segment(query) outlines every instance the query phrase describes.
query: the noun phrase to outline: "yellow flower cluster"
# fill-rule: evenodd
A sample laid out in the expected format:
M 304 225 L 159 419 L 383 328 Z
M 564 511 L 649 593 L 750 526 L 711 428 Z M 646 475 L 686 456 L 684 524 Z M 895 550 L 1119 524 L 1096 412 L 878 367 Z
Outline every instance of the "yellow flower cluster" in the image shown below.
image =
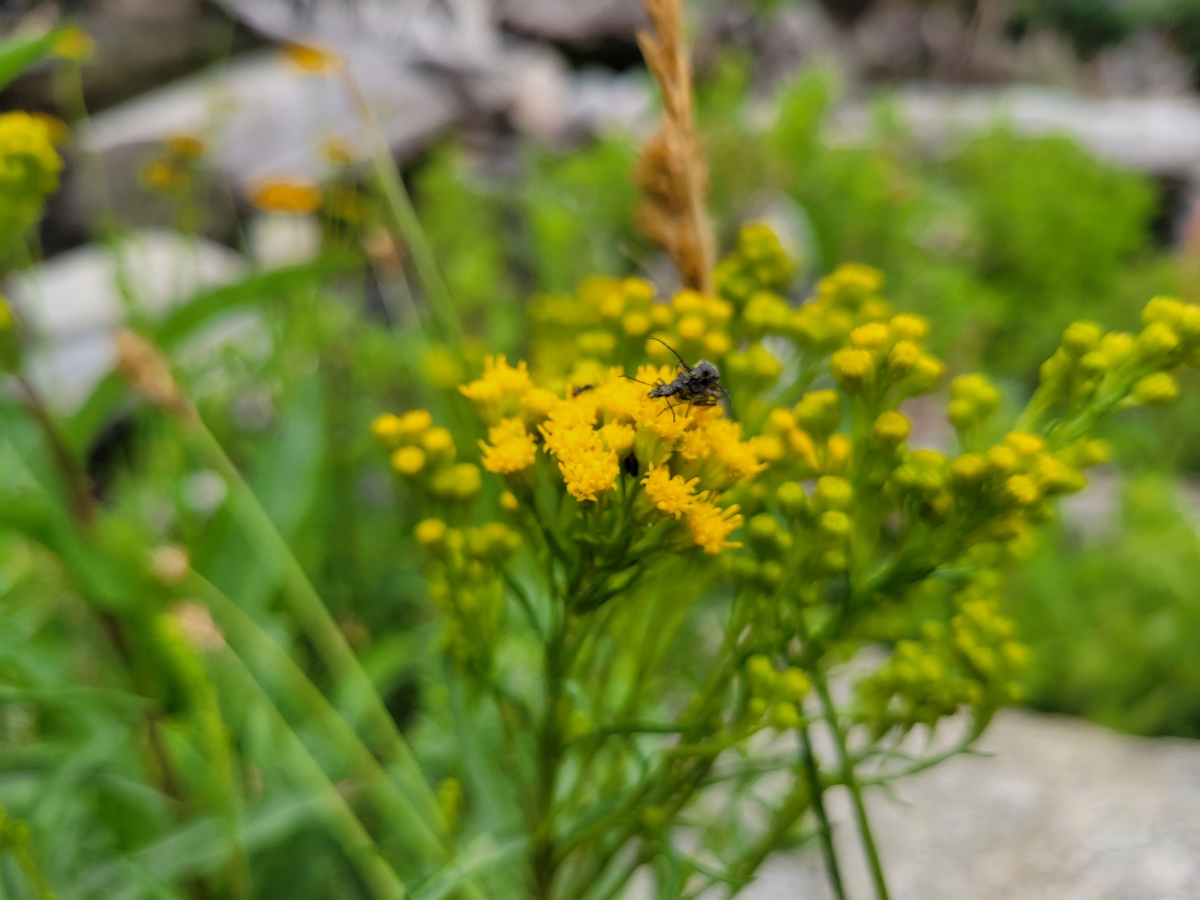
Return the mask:
M 823 474 L 840 474 L 851 456 L 853 444 L 849 435 L 833 433 L 841 421 L 841 401 L 837 392 L 830 390 L 807 392 L 792 409 L 778 408 L 771 411 L 761 434 L 751 439 L 751 443 L 758 456 L 776 468 L 802 478 Z
M 1171 372 L 1182 365 L 1200 368 L 1200 305 L 1184 303 L 1174 298 L 1156 296 L 1143 310 L 1143 328 L 1136 336 L 1125 332 L 1105 332 L 1095 323 L 1077 322 L 1065 329 L 1059 348 L 1042 366 L 1040 386 L 1031 405 L 1041 414 L 1057 403 L 1066 403 L 1069 408 L 1080 408 L 1092 402 L 1104 404 L 1117 402 L 1124 406 L 1165 404 L 1177 398 L 1179 388 Z
M 538 436 L 545 454 L 554 459 L 565 490 L 579 502 L 604 504 L 616 491 L 623 471 L 633 479 L 630 490 L 639 485 L 644 489 L 634 507 L 647 522 L 668 518 L 685 525 L 691 542 L 712 554 L 732 545 L 727 538 L 743 522 L 736 507 L 723 508 L 715 501 L 722 492 L 753 477 L 765 467 L 750 443 L 742 439 L 741 426 L 723 417 L 720 407 L 670 407 L 663 399 L 652 399 L 645 384 L 673 377 L 672 367 L 642 367 L 634 380 L 611 368 L 583 390 L 567 390 L 562 398 L 534 384 L 524 363 L 512 368 L 503 357 L 487 358 L 482 377 L 459 388 L 489 425 L 488 441 L 481 443 L 484 469 L 504 476 L 512 497 L 529 499 L 534 483 L 532 478 L 538 455 Z
M 22 112 L 0 113 L 0 250 L 5 250 L 39 220 L 43 199 L 57 189 L 62 160 L 54 146 L 50 127 L 44 119 Z
M 714 281 L 718 293 L 741 308 L 747 305 L 755 295 L 762 293 L 780 294 L 786 291 L 797 271 L 796 263 L 783 248 L 773 230 L 763 223 L 751 223 L 743 227 L 739 232 L 736 250 L 719 264 L 714 273 Z
M 491 522 L 477 528 L 458 529 L 449 527 L 442 519 L 430 518 L 418 523 L 413 534 L 432 560 L 427 572 L 432 598 L 445 615 L 445 638 L 451 655 L 461 662 L 469 662 L 485 670 L 490 667 L 502 616 L 504 589 L 500 565 L 515 554 L 520 546 L 520 537 L 503 523 Z
M 392 468 L 407 480 L 441 500 L 466 502 L 475 498 L 481 487 L 480 469 L 472 463 L 455 463 L 456 447 L 453 436 L 447 428 L 433 425 L 433 418 L 426 410 L 413 410 L 399 416 L 389 413 L 382 414 L 372 422 L 371 431 L 378 443 L 389 453 Z
M 972 707 L 985 717 L 1000 706 L 1020 698 L 1019 676 L 1027 660 L 1028 650 L 1014 638 L 1015 625 L 1000 613 L 995 595 L 997 578 L 994 573 L 986 573 L 960 592 L 954 601 L 956 611 L 947 628 L 942 622 L 930 621 L 923 624 L 918 640 L 900 640 L 886 662 L 857 684 L 858 716 L 878 736 L 895 727 L 907 730 L 918 724 L 934 725 L 940 717 L 951 715 L 963 707 Z

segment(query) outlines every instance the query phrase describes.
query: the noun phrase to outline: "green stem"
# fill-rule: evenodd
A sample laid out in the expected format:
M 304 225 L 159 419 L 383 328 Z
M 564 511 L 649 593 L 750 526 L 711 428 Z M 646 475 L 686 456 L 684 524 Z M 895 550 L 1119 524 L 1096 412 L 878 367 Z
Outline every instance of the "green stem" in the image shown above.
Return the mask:
M 836 900 L 847 900 L 834 844 L 831 825 L 823 799 L 825 788 L 821 781 L 812 747 L 808 727 L 800 731 L 804 748 L 803 755 L 803 769 L 812 797 L 812 805 L 818 820 L 820 837 L 829 881 L 834 893 Z
M 457 351 L 461 348 L 462 328 L 448 288 L 438 267 L 433 250 L 397 169 L 389 147 L 377 120 L 357 80 L 348 66 L 343 69 L 343 81 L 352 104 L 363 125 L 369 142 L 373 166 L 387 203 L 400 233 L 410 250 L 432 311 L 446 341 Z
M 223 655 L 228 660 L 246 695 L 268 712 L 275 730 L 283 744 L 283 753 L 289 764 L 284 767 L 307 789 L 320 798 L 327 826 L 334 838 L 361 873 L 373 896 L 386 900 L 403 900 L 408 893 L 403 883 L 382 855 L 373 840 L 340 793 L 292 730 L 265 692 L 235 654 L 229 652 Z
M 865 853 L 867 857 L 877 900 L 889 900 L 889 892 L 863 798 L 862 786 L 858 780 L 847 747 L 845 734 L 841 727 L 824 674 L 818 667 L 812 670 L 813 681 L 820 697 L 827 721 L 833 734 L 838 755 L 841 777 L 851 796 L 856 821 Z
M 254 659 L 261 668 L 270 667 L 281 682 L 282 693 L 296 709 L 303 712 L 319 728 L 322 735 L 336 745 L 376 804 L 382 814 L 393 822 L 402 823 L 409 829 L 411 839 L 421 851 L 439 859 L 445 857 L 444 848 L 433 830 L 345 721 L 294 661 L 259 626 L 255 621 L 214 585 L 197 575 L 193 575 L 190 584 L 195 595 L 206 603 L 238 656 L 244 660 Z

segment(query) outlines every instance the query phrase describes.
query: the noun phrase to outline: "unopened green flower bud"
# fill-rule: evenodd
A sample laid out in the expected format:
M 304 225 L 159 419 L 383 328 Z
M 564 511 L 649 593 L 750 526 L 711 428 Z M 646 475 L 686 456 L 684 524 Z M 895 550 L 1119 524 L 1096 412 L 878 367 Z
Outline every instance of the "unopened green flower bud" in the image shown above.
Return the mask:
M 1177 382 L 1171 374 L 1164 372 L 1160 372 L 1143 378 L 1134 384 L 1129 398 L 1136 404 L 1150 406 L 1166 405 L 1178 397 L 1179 390 Z
M 823 534 L 836 539 L 843 539 L 849 535 L 852 525 L 851 521 L 845 513 L 835 510 L 831 510 L 822 514 L 817 525 Z
M 955 458 L 951 464 L 951 476 L 956 487 L 961 490 L 971 490 L 981 483 L 987 471 L 988 462 L 982 455 L 974 453 L 966 453 Z
M 907 417 L 896 411 L 885 411 L 876 419 L 873 430 L 873 436 L 877 444 L 886 449 L 893 449 L 907 439 L 911 431 L 911 423 Z
M 784 571 L 782 566 L 777 562 L 773 560 L 768 560 L 759 566 L 757 574 L 757 580 L 766 590 L 772 590 L 778 587 L 782 583 L 784 576 Z
M 1142 318 L 1143 324 L 1148 326 L 1153 323 L 1158 323 L 1173 326 L 1180 321 L 1185 311 L 1185 307 L 1182 302 L 1174 298 L 1160 296 L 1151 299 L 1143 309 Z
M 1152 322 L 1143 329 L 1136 339 L 1136 347 L 1141 357 L 1148 360 L 1157 359 L 1167 356 L 1179 347 L 1179 338 L 1170 326 L 1159 322 Z
M 838 425 L 841 417 L 839 395 L 834 391 L 825 390 L 806 393 L 796 405 L 793 410 L 797 424 L 810 434 L 819 439 L 823 439 L 833 432 Z
M 1134 350 L 1134 337 L 1126 332 L 1109 332 L 1102 339 L 1097 351 L 1105 357 L 1110 368 L 1114 368 L 1124 362 Z
M 1099 351 L 1091 351 L 1083 355 L 1080 359 L 1078 365 L 1080 373 L 1087 379 L 1094 379 L 1104 374 L 1108 369 L 1110 364 L 1108 356 L 1104 353 Z
M 789 668 L 780 675 L 777 688 L 779 695 L 790 702 L 798 704 L 810 690 L 810 682 L 804 672 L 796 668 Z
M 833 354 L 830 359 L 830 370 L 835 380 L 851 393 L 862 393 L 872 385 L 875 377 L 875 362 L 870 352 L 862 349 L 843 349 Z
M 1100 327 L 1093 322 L 1080 321 L 1072 324 L 1064 331 L 1061 343 L 1062 348 L 1073 357 L 1078 358 L 1095 348 L 1101 339 L 1102 331 Z
M 790 730 L 800 726 L 802 719 L 799 712 L 794 704 L 784 701 L 780 701 L 771 706 L 769 715 L 771 725 L 781 730 Z
M 747 676 L 753 688 L 756 693 L 768 693 L 772 691 L 778 674 L 770 659 L 766 655 L 756 654 L 748 659 L 746 663 L 746 670 Z
M 808 499 L 803 487 L 799 482 L 784 482 L 776 491 L 776 500 L 784 514 L 793 518 L 802 514 L 808 507 Z
M 849 508 L 853 501 L 853 489 L 850 483 L 844 479 L 834 476 L 822 476 L 817 482 L 812 499 L 814 505 L 820 509 L 844 510 Z

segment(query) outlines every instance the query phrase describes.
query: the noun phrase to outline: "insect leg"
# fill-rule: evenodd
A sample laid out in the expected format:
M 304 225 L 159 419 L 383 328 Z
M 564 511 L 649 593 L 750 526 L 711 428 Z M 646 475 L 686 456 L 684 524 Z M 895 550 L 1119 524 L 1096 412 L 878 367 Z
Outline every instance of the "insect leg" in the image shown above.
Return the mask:
M 660 415 L 667 410 L 671 411 L 673 422 L 676 419 L 674 411 L 675 407 L 670 404 L 669 400 L 663 400 L 666 404 L 666 409 L 662 410 L 658 415 Z

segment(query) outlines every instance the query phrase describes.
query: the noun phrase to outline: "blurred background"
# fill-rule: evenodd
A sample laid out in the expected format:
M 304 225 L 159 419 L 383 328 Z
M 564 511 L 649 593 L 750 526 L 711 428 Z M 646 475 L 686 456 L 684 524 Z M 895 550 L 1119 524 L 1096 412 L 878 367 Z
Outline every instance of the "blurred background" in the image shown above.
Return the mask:
M 258 564 L 230 526 L 222 479 L 183 454 L 113 388 L 113 326 L 150 323 L 215 432 L 327 601 L 403 728 L 452 701 L 425 674 L 431 625 L 415 563 L 411 513 L 370 439 L 368 424 L 381 410 L 444 405 L 435 392 L 466 376 L 456 355 L 401 328 L 421 305 L 411 249 L 380 225 L 362 105 L 377 119 L 467 327 L 461 348 L 469 362 L 497 349 L 521 356 L 526 305 L 572 290 L 588 273 L 641 274 L 670 291 L 672 268 L 636 231 L 630 167 L 658 112 L 636 40 L 643 13 L 633 0 L 0 0 L 0 36 L 77 23 L 90 37 L 71 63 L 39 64 L 0 90 L 0 108 L 47 112 L 69 124 L 61 189 L 49 201 L 37 255 L 5 287 L 37 343 L 31 372 L 131 543 L 181 535 L 195 566 L 226 591 L 267 608 L 282 575 Z M 771 222 L 812 282 L 844 261 L 881 268 L 893 306 L 930 317 L 933 348 L 953 374 L 980 368 L 998 380 L 1011 411 L 1021 408 L 1064 327 L 1080 317 L 1131 329 L 1148 296 L 1200 299 L 1200 0 L 743 0 L 689 4 L 699 116 L 712 172 L 711 208 L 725 249 L 744 221 Z M 1200 417 L 1200 394 L 1192 384 L 1173 408 L 1135 411 L 1107 434 L 1115 454 L 1011 576 L 1010 609 L 1033 653 L 1024 703 L 1030 711 L 1000 717 L 989 740 L 1000 755 L 916 778 L 901 813 L 880 812 L 898 897 L 1200 897 Z M 115 848 L 141 846 L 152 826 L 120 755 L 129 717 L 86 698 L 46 710 L 21 692 L 67 685 L 106 660 L 78 650 L 93 638 L 55 561 L 17 534 L 0 533 L 0 679 L 16 693 L 0 706 L 0 795 L 60 841 L 52 864 L 94 894 L 117 882 Z M 336 897 L 337 863 L 319 829 L 291 822 L 262 841 L 275 897 Z M 754 896 L 823 896 L 815 862 L 804 857 L 771 867 Z M 940 447 L 950 440 L 939 402 L 913 412 L 920 446 Z M 444 736 L 408 730 L 426 760 L 451 759 Z M 137 861 L 164 880 L 189 850 Z M 275 636 L 303 656 L 305 645 L 281 615 Z M 300 853 L 314 862 L 302 878 L 293 865 Z M 0 453 L 0 477 L 19 477 Z

